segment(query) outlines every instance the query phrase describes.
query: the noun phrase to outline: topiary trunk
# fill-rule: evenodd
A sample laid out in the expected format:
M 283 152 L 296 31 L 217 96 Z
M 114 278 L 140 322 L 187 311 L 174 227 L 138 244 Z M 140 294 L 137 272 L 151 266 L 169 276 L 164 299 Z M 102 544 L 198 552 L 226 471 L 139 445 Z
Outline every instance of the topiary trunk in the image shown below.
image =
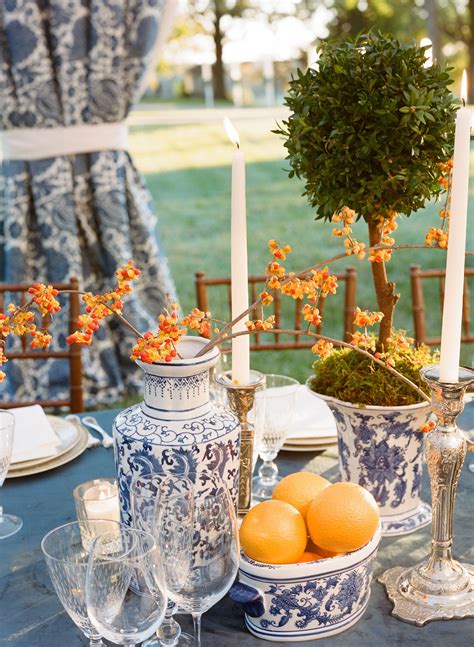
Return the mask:
M 379 333 L 378 346 L 377 350 L 381 351 L 387 348 L 388 339 L 392 333 L 393 323 L 393 318 L 395 307 L 401 295 L 395 293 L 395 283 L 388 281 L 385 264 L 384 262 L 371 262 L 371 268 L 379 311 L 383 312 L 384 316 L 380 324 Z M 381 244 L 381 231 L 377 226 L 377 217 L 370 217 L 368 222 L 369 238 L 369 242 L 371 247 Z

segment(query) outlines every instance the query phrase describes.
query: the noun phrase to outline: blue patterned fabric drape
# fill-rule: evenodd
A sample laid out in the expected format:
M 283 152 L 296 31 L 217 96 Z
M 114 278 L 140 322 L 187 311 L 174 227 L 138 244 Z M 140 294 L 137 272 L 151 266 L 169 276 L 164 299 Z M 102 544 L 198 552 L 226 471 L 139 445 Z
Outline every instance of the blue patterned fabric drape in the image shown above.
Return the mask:
M 63 282 L 74 276 L 79 277 L 83 290 L 98 292 L 114 285 L 114 270 L 132 257 L 143 271 L 139 284 L 127 301 L 127 314 L 138 329 L 143 330 L 153 325 L 167 293 L 175 294 L 167 262 L 158 242 L 150 195 L 126 151 L 106 151 L 34 161 L 4 161 L 0 170 L 0 279 L 7 282 Z M 122 121 L 135 101 L 153 53 L 165 0 L 0 0 L 0 126 L 2 130 L 17 128 L 41 128 Z M 135 366 L 128 358 L 132 340 L 123 326 L 112 321 L 102 327 L 92 347 L 83 353 L 87 399 L 93 403 L 114 401 L 139 384 L 140 379 Z M 0 398 L 47 398 L 63 396 L 67 390 L 67 366 L 56 359 L 32 364 L 27 361 L 6 363 L 7 380 L 1 385 Z M 57 344 L 64 347 L 67 325 L 65 312 L 53 324 Z

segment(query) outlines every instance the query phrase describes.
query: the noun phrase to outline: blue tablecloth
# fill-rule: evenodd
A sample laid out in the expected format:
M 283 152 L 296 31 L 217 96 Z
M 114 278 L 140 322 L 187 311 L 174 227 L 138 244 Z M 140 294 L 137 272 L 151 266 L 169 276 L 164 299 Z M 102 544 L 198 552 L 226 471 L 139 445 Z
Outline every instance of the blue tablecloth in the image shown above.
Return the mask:
M 72 491 L 76 485 L 89 479 L 114 475 L 113 451 L 99 447 L 87 451 L 74 461 L 53 471 L 34 476 L 7 480 L 0 492 L 1 501 L 6 511 L 22 516 L 24 525 L 20 533 L 0 542 L 0 645 L 19 647 L 72 647 L 89 644 L 66 614 L 53 590 L 40 549 L 41 539 L 50 529 L 75 519 Z M 460 645 L 472 645 L 474 641 L 474 620 L 463 620 L 434 622 L 422 628 L 403 623 L 390 616 L 391 606 L 381 585 L 374 580 L 369 607 L 362 619 L 345 633 L 318 641 L 318 646 L 346 647 L 445 646 L 454 641 Z M 202 647 L 253 647 L 266 643 L 251 636 L 244 628 L 242 607 L 225 598 L 203 616 Z M 465 463 L 459 485 L 455 521 L 455 557 L 474 564 L 474 477 Z M 430 527 L 405 537 L 382 540 L 375 568 L 375 576 L 392 565 L 411 565 L 423 559 L 429 551 Z M 305 469 L 313 470 L 334 481 L 338 479 L 336 452 L 329 450 L 320 455 L 281 453 L 278 461 L 282 474 Z M 460 417 L 460 427 L 474 429 L 474 406 L 470 405 Z M 109 430 L 116 412 L 105 411 L 95 414 L 101 424 Z M 183 628 L 190 631 L 192 626 L 187 616 L 178 616 Z M 428 483 L 425 478 L 425 498 L 429 499 Z M 474 462 L 474 453 L 468 459 Z

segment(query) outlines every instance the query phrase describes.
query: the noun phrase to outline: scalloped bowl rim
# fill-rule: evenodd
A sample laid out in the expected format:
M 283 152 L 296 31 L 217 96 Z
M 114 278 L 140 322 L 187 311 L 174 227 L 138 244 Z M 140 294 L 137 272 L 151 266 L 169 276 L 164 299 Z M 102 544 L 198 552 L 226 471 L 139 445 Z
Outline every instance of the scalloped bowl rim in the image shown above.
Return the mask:
M 365 545 L 358 549 L 338 556 L 324 558 L 319 560 L 308 562 L 300 562 L 288 564 L 271 564 L 257 561 L 250 558 L 241 550 L 240 570 L 245 574 L 246 572 L 254 576 L 261 575 L 262 579 L 266 579 L 269 577 L 275 579 L 291 579 L 296 578 L 321 576 L 338 571 L 346 570 L 353 567 L 371 555 L 377 548 L 381 539 L 381 525 L 380 520 L 373 536 Z
M 309 385 L 310 375 L 305 382 L 305 387 L 312 395 L 325 401 L 326 402 L 333 402 L 354 410 L 361 411 L 367 410 L 370 411 L 398 411 L 402 412 L 430 406 L 430 402 L 424 401 L 408 405 L 379 406 L 377 405 L 362 405 L 341 400 L 333 396 L 330 396 L 319 393 L 311 389 Z

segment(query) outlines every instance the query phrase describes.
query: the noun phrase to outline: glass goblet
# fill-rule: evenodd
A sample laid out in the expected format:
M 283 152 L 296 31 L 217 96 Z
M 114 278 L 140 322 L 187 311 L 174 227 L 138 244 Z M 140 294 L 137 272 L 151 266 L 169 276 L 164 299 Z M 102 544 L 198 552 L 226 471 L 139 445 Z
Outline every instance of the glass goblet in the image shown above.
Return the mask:
M 107 640 L 122 645 L 132 646 L 150 637 L 162 623 L 167 605 L 167 601 L 163 578 L 163 564 L 157 544 L 151 534 L 121 525 L 118 536 L 114 533 L 107 533 L 96 538 L 90 552 L 87 569 L 86 584 L 86 605 L 91 623 Z
M 201 616 L 223 597 L 232 585 L 237 574 L 239 561 L 239 544 L 234 505 L 224 482 L 215 476 L 208 475 L 214 482 L 211 494 L 198 496 L 198 485 L 189 493 L 164 498 L 158 510 L 158 532 L 160 548 L 166 556 L 165 575 L 170 598 L 182 609 L 193 616 L 195 647 L 201 647 Z
M 52 530 L 43 538 L 41 546 L 51 579 L 55 590 L 64 608 L 72 620 L 82 631 L 89 640 L 91 647 L 105 647 L 100 634 L 91 623 L 87 612 L 85 595 L 87 564 L 89 555 L 88 542 L 84 542 L 84 538 L 95 537 L 102 532 L 110 532 L 113 527 L 113 533 L 118 536 L 121 524 L 108 520 L 94 520 L 93 524 L 86 521 L 69 523 Z
M 164 478 L 162 473 L 150 473 L 135 477 L 131 486 L 131 504 L 133 524 L 136 529 L 148 532 L 156 537 L 155 532 L 155 511 L 162 498 L 174 492 L 178 493 L 188 491 L 192 486 L 192 482 L 185 477 L 176 476 Z M 177 608 L 175 603 L 169 598 L 167 608 L 163 622 L 157 631 L 155 638 L 151 638 L 143 643 L 142 647 L 187 647 L 193 644 L 192 636 L 182 632 L 179 623 L 172 617 Z
M 252 494 L 258 501 L 271 498 L 274 488 L 280 479 L 278 475 L 278 468 L 274 461 L 285 441 L 294 412 L 297 391 L 300 383 L 291 377 L 279 375 L 267 375 L 265 389 L 256 393 L 256 398 L 264 398 L 265 402 L 263 423 L 261 424 L 255 439 L 258 453 L 263 462 L 259 469 L 258 474 L 252 481 Z
M 8 471 L 10 464 L 13 446 L 15 418 L 11 412 L 4 410 L 0 410 L 0 487 L 2 486 Z M 21 529 L 23 524 L 22 520 L 16 516 L 8 514 L 3 514 L 3 507 L 0 505 L 0 539 L 10 537 Z

